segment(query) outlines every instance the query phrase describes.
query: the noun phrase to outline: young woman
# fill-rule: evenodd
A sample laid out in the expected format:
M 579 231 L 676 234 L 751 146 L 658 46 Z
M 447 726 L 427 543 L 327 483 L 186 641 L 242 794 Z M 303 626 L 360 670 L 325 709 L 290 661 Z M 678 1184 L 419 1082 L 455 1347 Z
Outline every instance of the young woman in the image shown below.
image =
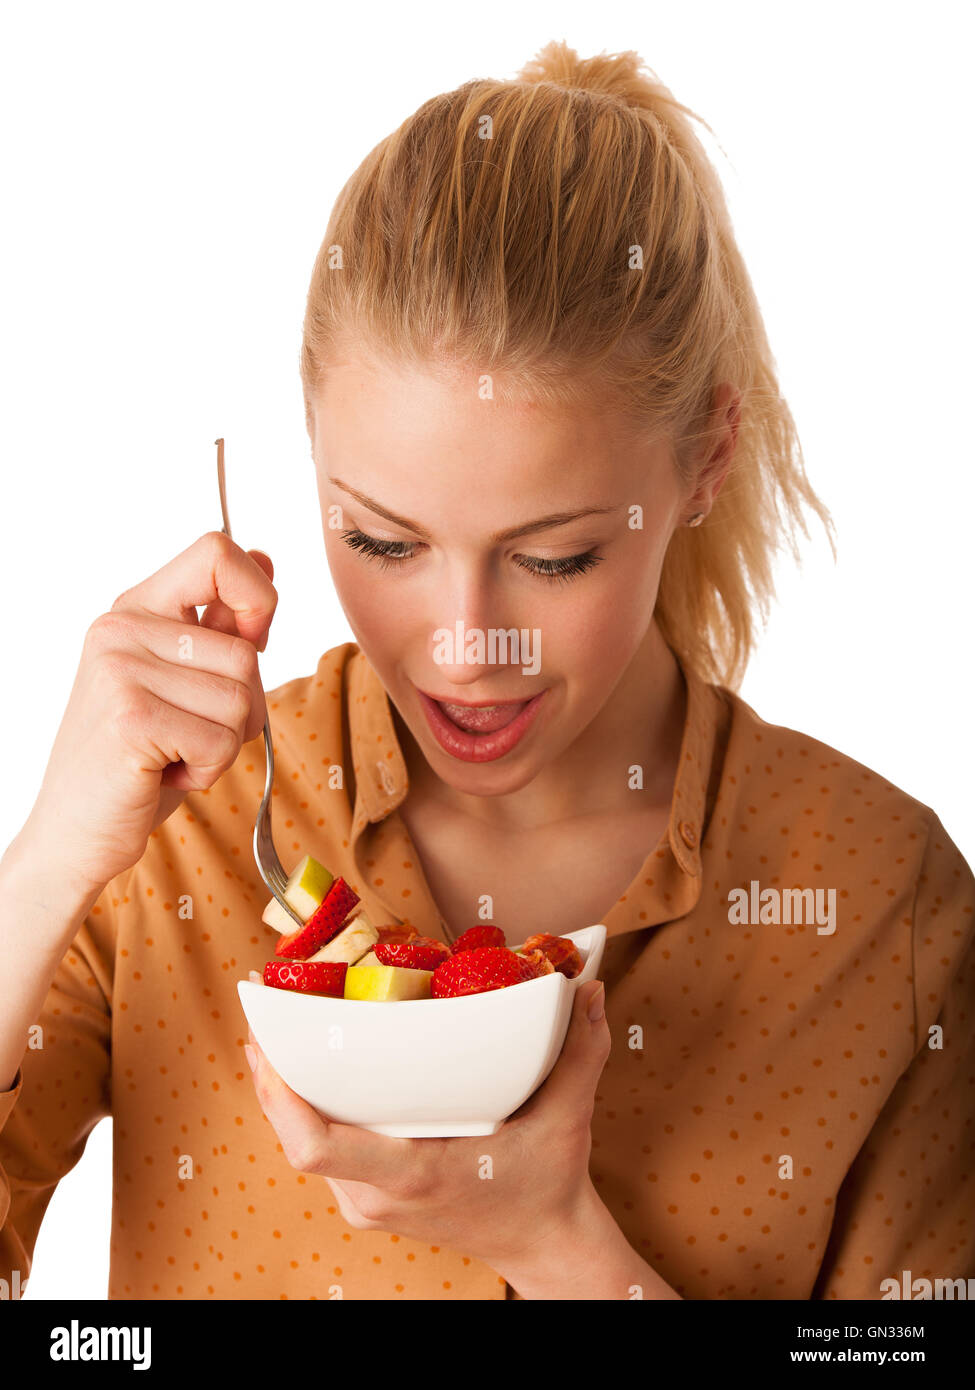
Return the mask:
M 509 943 L 605 922 L 604 990 L 579 990 L 563 1054 L 541 1089 L 489 1139 L 396 1140 L 318 1118 L 245 1038 L 235 982 L 274 955 L 249 839 L 264 780 L 259 664 L 277 599 L 270 559 L 211 533 L 119 599 L 92 627 L 36 806 L 0 866 L 6 915 L 0 936 L 0 1274 L 23 1285 L 46 1202 L 102 1115 L 116 1117 L 111 1298 L 883 1298 L 888 1283 L 975 1275 L 975 1224 L 970 1190 L 974 876 L 931 808 L 816 738 L 764 722 L 735 692 L 753 644 L 752 608 L 766 604 L 783 520 L 830 516 L 812 490 L 719 184 L 683 108 L 632 53 L 586 60 L 552 43 L 513 82 L 474 81 L 427 103 L 370 154 L 340 194 L 311 277 L 300 364 L 329 565 L 355 640 L 326 651 L 316 670 L 267 696 L 276 749 L 274 835 L 287 867 L 309 852 L 350 883 L 374 922 L 406 922 L 447 943 L 483 920 L 503 926 Z

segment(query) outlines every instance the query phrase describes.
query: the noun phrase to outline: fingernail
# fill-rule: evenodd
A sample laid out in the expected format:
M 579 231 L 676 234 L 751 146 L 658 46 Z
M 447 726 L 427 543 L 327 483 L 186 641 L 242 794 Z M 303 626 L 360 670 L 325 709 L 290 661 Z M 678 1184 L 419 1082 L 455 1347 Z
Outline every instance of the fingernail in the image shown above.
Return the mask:
M 604 1006 L 605 992 L 603 983 L 599 982 L 598 987 L 593 993 L 589 1000 L 588 1009 L 588 1016 L 591 1022 L 596 1022 L 604 1016 Z
M 257 1062 L 257 1057 L 255 1051 L 249 1044 L 244 1044 L 244 1051 L 249 1065 L 252 1072 L 256 1070 Z
M 249 973 L 249 979 L 251 982 L 260 983 L 262 982 L 262 976 L 258 971 L 250 970 Z

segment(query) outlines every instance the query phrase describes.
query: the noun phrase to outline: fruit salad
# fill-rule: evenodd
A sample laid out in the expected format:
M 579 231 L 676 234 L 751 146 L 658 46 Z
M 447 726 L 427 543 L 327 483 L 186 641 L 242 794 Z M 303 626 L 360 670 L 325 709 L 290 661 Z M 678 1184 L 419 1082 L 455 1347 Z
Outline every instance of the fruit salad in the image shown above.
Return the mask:
M 508 948 L 504 931 L 496 926 L 475 926 L 463 932 L 452 945 L 421 935 L 410 925 L 374 925 L 359 904 L 358 896 L 341 877 L 336 877 L 310 855 L 305 855 L 289 877 L 283 897 L 302 921 L 299 927 L 274 897 L 268 902 L 261 919 L 281 934 L 273 960 L 267 962 L 263 974 L 264 985 L 310 994 L 378 1002 L 454 997 L 506 988 L 556 971 L 572 979 L 582 971 L 581 955 L 570 938 L 541 933 L 529 937 L 520 947 Z

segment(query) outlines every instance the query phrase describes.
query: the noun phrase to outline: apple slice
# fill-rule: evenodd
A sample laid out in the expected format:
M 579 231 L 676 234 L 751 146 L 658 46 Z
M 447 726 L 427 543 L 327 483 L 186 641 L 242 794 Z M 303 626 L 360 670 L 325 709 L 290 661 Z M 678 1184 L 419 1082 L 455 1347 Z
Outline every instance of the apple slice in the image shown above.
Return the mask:
M 379 965 L 350 965 L 346 972 L 344 998 L 351 999 L 388 1002 L 432 997 L 430 982 L 434 972 L 402 967 Z
M 379 931 L 369 920 L 366 914 L 363 910 L 349 920 L 342 930 L 315 953 L 307 959 L 312 962 L 344 962 L 350 965 L 356 962 L 379 941 Z
M 357 967 L 378 966 L 382 964 L 376 955 L 374 950 L 370 950 L 367 954 L 363 956 L 355 963 Z
M 303 922 L 308 920 L 321 904 L 333 883 L 333 875 L 310 855 L 305 855 L 290 875 L 284 894 L 285 901 L 296 911 Z M 289 933 L 295 929 L 295 922 L 272 896 L 262 915 L 262 921 L 280 932 Z

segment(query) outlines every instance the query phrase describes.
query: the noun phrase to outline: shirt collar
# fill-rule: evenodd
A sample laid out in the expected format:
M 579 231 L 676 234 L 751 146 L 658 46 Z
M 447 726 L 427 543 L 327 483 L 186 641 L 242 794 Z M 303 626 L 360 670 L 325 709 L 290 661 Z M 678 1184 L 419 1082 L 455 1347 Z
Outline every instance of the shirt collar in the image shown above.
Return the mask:
M 355 802 L 352 827 L 353 845 L 368 823 L 382 821 L 403 802 L 409 786 L 407 769 L 394 726 L 388 695 L 373 667 L 359 648 L 350 658 L 348 670 L 348 710 L 350 745 L 355 777 Z M 695 880 L 701 873 L 700 849 L 710 810 L 708 798 L 717 731 L 722 705 L 719 687 L 704 681 L 675 654 L 687 686 L 687 706 L 668 830 L 669 847 L 683 874 Z

